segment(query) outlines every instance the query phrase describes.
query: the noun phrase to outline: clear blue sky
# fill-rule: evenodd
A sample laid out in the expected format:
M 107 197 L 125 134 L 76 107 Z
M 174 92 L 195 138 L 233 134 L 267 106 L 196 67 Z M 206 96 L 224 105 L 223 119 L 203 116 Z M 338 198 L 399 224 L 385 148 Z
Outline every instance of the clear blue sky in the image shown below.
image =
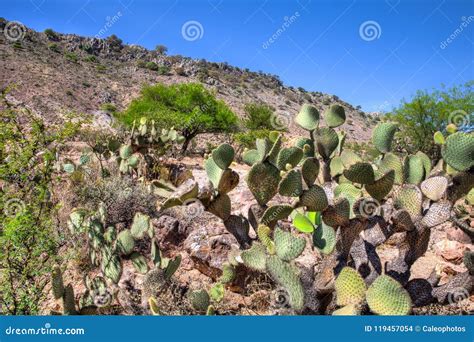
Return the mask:
M 162 1 L 142 0 L 72 0 L 68 1 L 50 0 L 1 0 L 0 15 L 10 20 L 17 20 L 37 30 L 52 28 L 59 32 L 91 36 L 96 36 L 111 18 L 118 16 L 104 36 L 114 33 L 126 42 L 153 48 L 158 44 L 165 44 L 169 49 L 168 54 L 177 54 L 219 62 L 226 61 L 232 65 L 276 74 L 288 85 L 301 86 L 309 90 L 334 94 L 355 105 L 361 105 L 364 110 L 389 110 L 403 98 L 409 98 L 418 89 L 440 88 L 441 83 L 450 86 L 474 79 L 474 2 L 466 0 L 378 0 L 332 1 L 300 0 L 296 1 L 178 0 Z M 191 21 L 190 31 L 183 37 L 183 25 Z M 192 25 L 197 25 L 198 35 L 193 37 Z M 450 43 L 443 44 L 449 36 L 454 37 Z M 365 22 L 368 30 L 360 29 Z M 268 41 L 274 35 L 273 42 Z

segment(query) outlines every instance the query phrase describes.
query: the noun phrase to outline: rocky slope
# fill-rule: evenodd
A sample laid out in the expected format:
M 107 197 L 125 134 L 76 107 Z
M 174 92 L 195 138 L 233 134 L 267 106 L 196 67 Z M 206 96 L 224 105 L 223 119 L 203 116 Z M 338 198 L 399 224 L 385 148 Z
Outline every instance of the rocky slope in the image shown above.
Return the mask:
M 38 32 L 25 28 L 23 38 L 16 41 L 8 40 L 5 34 L 0 35 L 0 87 L 15 85 L 10 94 L 12 99 L 27 106 L 52 122 L 60 121 L 69 112 L 84 113 L 96 116 L 96 122 L 110 123 L 111 119 L 102 109 L 104 104 L 113 104 L 119 110 L 124 109 L 139 92 L 142 85 L 155 83 L 202 82 L 228 104 L 239 115 L 243 115 L 243 108 L 246 103 L 260 101 L 267 103 L 275 108 L 275 125 L 289 127 L 290 133 L 301 134 L 292 121 L 292 117 L 297 113 L 302 103 L 310 102 L 322 111 L 331 104 L 338 103 L 345 107 L 348 119 L 342 128 L 347 132 L 349 139 L 368 140 L 374 119 L 335 96 L 316 92 L 308 92 L 301 88 L 286 87 L 276 76 L 245 70 L 222 63 L 215 63 L 178 56 L 168 56 L 138 46 L 122 44 L 121 40 L 114 37 L 104 39 L 88 38 L 70 34 L 61 34 L 54 32 Z M 145 67 L 148 62 L 154 62 L 159 70 L 152 70 Z M 4 28 L 7 21 L 0 19 L 0 29 Z

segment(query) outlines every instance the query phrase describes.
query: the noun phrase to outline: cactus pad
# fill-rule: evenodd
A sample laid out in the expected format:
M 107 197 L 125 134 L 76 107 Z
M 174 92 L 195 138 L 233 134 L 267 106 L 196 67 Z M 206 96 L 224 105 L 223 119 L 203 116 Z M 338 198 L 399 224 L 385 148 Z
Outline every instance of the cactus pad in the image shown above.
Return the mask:
M 306 130 L 311 131 L 317 128 L 317 127 L 319 123 L 319 118 L 320 116 L 318 110 L 313 106 L 308 104 L 304 104 L 301 109 L 297 116 L 295 118 L 295 122 L 301 127 Z
M 296 141 L 295 146 L 298 147 L 303 150 L 304 157 L 308 158 L 313 157 L 314 157 L 315 152 L 314 147 L 314 141 L 308 138 L 300 138 Z M 304 147 L 307 146 L 306 148 Z
M 425 169 L 422 160 L 419 156 L 415 155 L 411 155 L 405 159 L 404 168 L 404 174 L 405 182 L 409 184 L 419 184 L 423 180 L 425 173 Z
M 212 158 L 217 166 L 223 170 L 227 169 L 229 167 L 233 160 L 235 152 L 232 146 L 228 144 L 222 144 L 212 151 Z
M 405 185 L 398 190 L 395 196 L 394 201 L 394 205 L 396 209 L 404 209 L 410 214 L 412 218 L 416 218 L 417 216 L 421 214 L 422 199 L 422 195 L 420 190 L 416 186 L 412 185 Z
M 375 147 L 382 153 L 386 153 L 390 151 L 392 142 L 394 135 L 398 128 L 398 124 L 387 122 L 383 123 L 380 123 L 374 128 L 372 136 L 372 141 Z
M 136 213 L 133 220 L 132 225 L 130 229 L 132 237 L 135 239 L 139 239 L 143 238 L 145 234 L 149 231 L 151 227 L 151 223 L 150 218 L 149 216 L 141 213 Z
M 138 273 L 142 274 L 146 274 L 148 271 L 148 267 L 146 259 L 144 256 L 137 252 L 135 252 L 131 254 L 130 258 L 135 269 Z
M 262 224 L 258 226 L 257 231 L 257 235 L 260 242 L 267 248 L 267 252 L 270 254 L 275 254 L 275 245 L 273 241 L 270 236 L 271 232 L 271 229 L 267 226 Z
M 443 223 L 449 219 L 450 217 L 452 205 L 450 202 L 441 200 L 435 203 L 434 202 L 424 215 L 421 221 L 421 224 L 429 228 L 430 228 Z
M 319 154 L 321 155 L 323 159 L 329 159 L 330 157 L 337 147 L 339 143 L 339 137 L 334 129 L 327 127 L 323 127 L 325 128 L 320 128 L 315 131 L 316 146 Z
M 322 214 L 322 220 L 328 225 L 332 227 L 337 227 L 341 225 L 345 225 L 349 221 L 350 213 L 350 201 L 346 198 L 339 198 L 334 201 L 334 204 L 327 207 Z
M 54 265 L 53 269 L 51 273 L 51 278 L 53 294 L 55 299 L 59 299 L 59 298 L 63 297 L 64 291 L 64 287 L 62 273 L 60 268 L 59 265 Z
M 222 274 L 220 278 L 219 279 L 220 282 L 224 284 L 232 282 L 234 279 L 236 274 L 235 269 L 233 266 L 228 263 L 224 263 L 222 267 Z
M 314 184 L 314 183 L 317 178 L 319 173 L 320 165 L 318 159 L 313 157 L 310 157 L 305 159 L 302 164 L 301 170 L 303 178 L 307 186 L 309 187 Z
M 267 269 L 271 277 L 286 290 L 289 295 L 289 302 L 291 306 L 294 310 L 302 310 L 304 303 L 304 291 L 299 277 L 296 269 L 276 256 L 268 256 Z
M 306 242 L 306 240 L 302 237 L 297 237 L 292 234 L 281 229 L 277 227 L 274 232 L 274 239 L 276 254 L 279 258 L 285 261 L 290 261 L 296 258 L 303 252 Z
M 270 207 L 266 210 L 265 211 L 261 219 L 262 224 L 271 226 L 279 220 L 285 219 L 290 215 L 293 210 L 293 207 L 289 205 L 281 204 L 279 205 L 275 205 Z
M 386 153 L 388 154 L 385 154 L 379 165 L 379 169 L 378 169 L 381 173 L 385 173 L 389 171 L 390 170 L 394 170 L 395 174 L 395 181 L 394 179 L 395 184 L 402 184 L 404 180 L 404 176 L 403 167 L 401 160 L 395 154 L 391 153 Z
M 241 257 L 244 264 L 251 269 L 259 271 L 264 271 L 266 268 L 267 257 L 266 254 L 266 247 L 262 244 L 258 242 L 253 242 L 251 248 L 246 250 L 241 253 Z
M 210 304 L 210 299 L 209 295 L 206 290 L 200 290 L 192 291 L 188 294 L 188 298 L 191 304 L 194 309 L 200 312 L 206 312 Z
M 231 191 L 238 185 L 239 181 L 239 177 L 238 173 L 230 169 L 226 169 L 222 174 L 219 184 L 217 189 L 219 193 L 225 194 Z M 198 197 L 197 196 L 197 195 L 193 197 L 194 198 Z
M 343 173 L 346 178 L 351 181 L 355 183 L 364 184 L 374 184 L 375 178 L 374 171 L 371 164 L 364 162 L 359 162 L 352 165 L 347 169 Z
M 265 205 L 277 192 L 280 179 L 280 172 L 276 167 L 269 163 L 262 163 L 260 162 L 253 165 L 246 177 L 247 184 L 249 189 L 260 205 Z
M 389 194 L 393 187 L 394 182 L 395 178 L 395 174 L 394 170 L 390 170 L 379 178 L 372 184 L 368 184 L 364 187 L 370 195 L 374 198 L 380 201 Z
M 333 158 L 332 157 L 330 164 L 330 171 L 331 177 L 335 177 L 342 174 L 344 170 L 344 165 L 342 161 L 341 157 L 337 156 Z
M 345 122 L 346 118 L 344 107 L 341 107 L 343 106 L 337 104 L 333 104 L 325 111 L 324 116 L 325 121 L 328 127 L 334 128 L 339 126 L 343 124 Z
M 457 132 L 447 137 L 445 145 L 444 144 L 441 151 L 443 158 L 448 165 L 459 171 L 466 171 L 474 166 L 474 134 L 470 133 Z
M 420 187 L 423 194 L 431 200 L 436 201 L 440 200 L 446 192 L 448 184 L 448 178 L 441 176 L 436 176 L 427 179 L 421 183 Z
M 365 299 L 366 286 L 364 281 L 362 277 L 359 272 L 354 269 L 350 267 L 344 267 L 336 278 L 335 283 L 336 296 L 337 300 L 337 305 L 342 306 L 353 304 L 358 304 L 362 303 Z
M 411 309 L 411 300 L 407 291 L 394 279 L 386 275 L 381 275 L 374 281 L 368 289 L 366 294 L 367 302 L 371 311 L 379 315 L 406 315 L 410 313 Z
M 333 227 L 326 225 L 324 222 L 317 226 L 317 227 L 313 233 L 313 245 L 319 249 L 321 253 L 325 254 L 329 254 L 333 251 L 336 244 L 336 233 Z
M 309 211 L 323 211 L 328 205 L 328 200 L 324 189 L 314 183 L 309 189 L 304 191 L 300 198 L 300 205 L 306 206 Z
M 294 197 L 299 197 L 303 191 L 303 187 L 301 174 L 299 170 L 290 170 L 282 179 L 279 184 L 278 190 L 279 194 L 283 196 Z
M 116 247 L 118 252 L 124 255 L 126 255 L 130 254 L 133 250 L 135 245 L 135 241 L 131 234 L 130 230 L 129 229 L 125 229 L 119 233 L 116 242 Z
M 205 162 L 204 166 L 208 177 L 214 188 L 217 189 L 219 185 L 221 178 L 222 175 L 224 171 L 217 165 L 212 157 L 209 157 Z
M 244 163 L 250 166 L 251 166 L 256 163 L 260 160 L 260 157 L 258 151 L 255 149 L 249 149 L 251 150 L 244 151 L 242 155 L 242 159 Z
M 295 167 L 301 160 L 303 156 L 303 150 L 297 147 L 288 147 L 290 148 L 285 148 L 281 149 L 278 155 L 277 160 L 277 166 L 280 170 L 284 170 L 286 169 L 286 165 L 289 164 L 293 167 Z
M 226 194 L 219 194 L 210 204 L 208 207 L 208 211 L 225 221 L 226 220 L 228 219 L 231 214 L 231 201 L 228 195 Z

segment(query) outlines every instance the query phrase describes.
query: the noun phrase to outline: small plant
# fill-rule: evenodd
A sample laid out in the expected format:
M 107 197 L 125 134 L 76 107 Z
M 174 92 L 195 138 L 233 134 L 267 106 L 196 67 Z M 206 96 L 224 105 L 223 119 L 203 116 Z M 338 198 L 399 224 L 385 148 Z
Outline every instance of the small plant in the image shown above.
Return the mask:
M 145 68 L 150 70 L 157 71 L 159 70 L 159 66 L 154 62 L 148 62 L 145 64 Z
M 60 51 L 60 50 L 59 46 L 55 43 L 51 43 L 49 44 L 48 45 L 48 49 L 54 52 L 59 53 Z
M 160 55 L 165 55 L 168 50 L 168 48 L 166 46 L 162 45 L 158 45 L 155 47 L 155 51 Z
M 72 62 L 77 63 L 78 61 L 78 57 L 75 53 L 71 52 L 66 52 L 64 56 L 65 56 L 66 59 Z

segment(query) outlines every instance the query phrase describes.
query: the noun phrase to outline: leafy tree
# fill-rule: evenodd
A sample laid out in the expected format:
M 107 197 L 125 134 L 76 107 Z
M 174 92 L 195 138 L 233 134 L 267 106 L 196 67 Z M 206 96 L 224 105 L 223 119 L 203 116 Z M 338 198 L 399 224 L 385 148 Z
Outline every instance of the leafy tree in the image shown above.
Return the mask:
M 260 103 L 247 103 L 244 107 L 245 116 L 244 123 L 245 127 L 251 130 L 258 130 L 263 129 L 276 130 L 272 125 L 272 118 L 274 111 L 272 107 L 266 104 Z
M 458 125 L 460 129 L 469 130 L 469 122 L 472 126 L 473 121 L 474 101 L 474 95 L 473 91 L 474 81 L 468 83 L 450 88 L 443 87 L 439 90 L 427 91 L 418 91 L 414 97 L 409 101 L 403 100 L 400 106 L 386 116 L 391 120 L 397 121 L 400 125 L 400 130 L 397 136 L 397 141 L 401 149 L 406 149 L 410 154 L 420 150 L 424 152 L 434 159 L 439 159 L 439 146 L 435 145 L 433 139 L 433 134 L 437 131 L 444 131 L 446 126 L 450 123 L 454 123 Z
M 57 204 L 54 200 L 52 183 L 56 180 L 55 173 L 56 154 L 64 141 L 75 135 L 80 124 L 67 123 L 60 127 L 46 126 L 41 120 L 26 110 L 21 113 L 5 99 L 6 91 L 1 94 L 2 109 L 0 113 L 0 185 L 0 243 L 0 305 L 2 314 L 27 315 L 39 313 L 39 306 L 44 295 L 44 288 L 48 280 L 46 276 L 57 254 L 59 232 L 53 219 L 57 209 Z
M 168 49 L 166 46 L 162 45 L 158 45 L 155 47 L 155 51 L 159 54 L 162 55 L 167 54 L 165 53 L 169 50 Z
M 183 84 L 167 85 L 159 84 L 152 86 L 145 86 L 142 90 L 140 97 L 132 101 L 126 111 L 117 115 L 120 121 L 131 127 L 134 123 L 139 121 L 142 116 L 154 121 L 159 127 L 166 128 L 175 127 L 185 139 L 182 148 L 182 153 L 186 152 L 190 142 L 197 135 L 203 133 L 229 132 L 234 130 L 237 122 L 237 117 L 223 101 L 219 100 L 202 85 L 197 83 L 187 83 Z

